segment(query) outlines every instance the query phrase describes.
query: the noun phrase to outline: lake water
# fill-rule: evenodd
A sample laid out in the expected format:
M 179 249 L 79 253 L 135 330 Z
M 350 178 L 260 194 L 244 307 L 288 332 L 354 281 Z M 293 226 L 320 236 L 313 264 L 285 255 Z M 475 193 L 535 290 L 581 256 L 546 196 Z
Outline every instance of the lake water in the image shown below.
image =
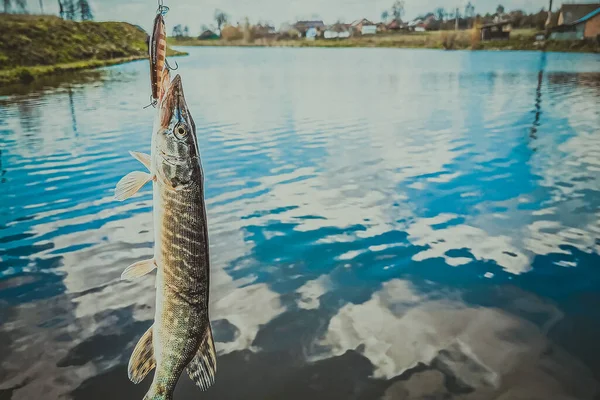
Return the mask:
M 190 48 L 190 56 L 177 59 L 188 102 L 197 126 L 206 184 L 212 266 L 211 315 L 218 353 L 217 384 L 204 395 L 183 375 L 175 399 L 479 399 L 599 399 L 600 380 L 600 56 L 522 52 L 456 52 L 386 49 L 280 49 Z M 154 276 L 128 283 L 118 280 L 124 267 L 153 253 L 151 186 L 145 187 L 134 199 L 121 203 L 112 200 L 114 184 L 126 173 L 143 168 L 127 151 L 149 152 L 154 109 L 142 109 L 150 95 L 147 62 L 139 61 L 73 77 L 63 82 L 43 82 L 34 88 L 14 87 L 0 101 L 0 399 L 142 399 L 151 378 L 136 386 L 128 381 L 126 367 L 133 348 L 154 316 Z

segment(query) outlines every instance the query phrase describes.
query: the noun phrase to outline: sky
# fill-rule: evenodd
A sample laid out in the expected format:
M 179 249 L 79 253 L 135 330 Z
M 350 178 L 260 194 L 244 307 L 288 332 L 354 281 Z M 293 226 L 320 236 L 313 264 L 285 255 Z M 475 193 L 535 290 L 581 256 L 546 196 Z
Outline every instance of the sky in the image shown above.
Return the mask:
M 165 5 L 171 7 L 166 19 L 168 25 L 173 26 L 177 24 L 188 25 L 192 34 L 198 34 L 202 25 L 214 25 L 213 15 L 216 8 L 226 12 L 234 23 L 248 17 L 251 22 L 268 21 L 278 28 L 283 22 L 293 22 L 299 19 L 322 19 L 327 23 L 332 23 L 338 20 L 349 22 L 362 18 L 366 18 L 378 21 L 383 11 L 391 7 L 394 0 L 225 0 L 163 0 Z M 140 26 L 149 31 L 151 27 L 157 6 L 157 0 L 90 0 L 96 20 L 123 20 Z M 471 0 L 475 7 L 475 12 L 483 14 L 488 12 L 493 13 L 500 2 L 508 10 L 520 9 L 530 12 L 537 11 L 544 7 L 548 7 L 549 0 Z M 459 7 L 462 11 L 468 0 L 405 0 L 405 19 L 411 19 L 440 7 L 448 9 Z M 47 13 L 56 12 L 56 0 L 44 0 Z M 30 10 L 35 13 L 39 7 L 37 0 L 29 0 Z M 555 0 L 553 8 L 558 9 L 563 2 Z M 581 2 L 599 2 L 592 0 L 582 0 Z

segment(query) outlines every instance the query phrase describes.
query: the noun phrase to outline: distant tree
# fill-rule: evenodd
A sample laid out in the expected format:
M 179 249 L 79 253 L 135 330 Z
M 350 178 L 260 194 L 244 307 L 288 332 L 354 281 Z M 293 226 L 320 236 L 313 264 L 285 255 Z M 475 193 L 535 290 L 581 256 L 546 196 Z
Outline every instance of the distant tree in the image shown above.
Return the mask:
M 88 1 L 86 0 L 77 0 L 77 7 L 79 10 L 81 16 L 81 20 L 84 21 L 89 20 L 93 20 L 93 15 Z
M 183 30 L 183 36 L 188 37 L 189 37 L 189 27 L 186 25 Z
M 64 18 L 68 20 L 75 20 L 76 16 L 76 8 L 75 4 L 73 0 L 62 0 L 63 11 L 64 13 Z
M 17 13 L 26 14 L 27 12 L 27 0 L 15 0 L 16 7 L 16 11 Z
M 385 22 L 388 20 L 389 16 L 389 12 L 387 10 L 382 12 L 381 17 L 382 21 Z
M 218 9 L 216 9 L 214 13 L 214 18 L 217 24 L 218 29 L 221 30 L 221 28 L 224 24 L 228 22 L 229 18 L 227 14 L 226 14 L 222 11 Z
M 466 5 L 465 7 L 464 14 L 466 18 L 473 18 L 475 14 L 475 8 L 473 4 L 469 1 Z
M 39 0 L 39 2 L 41 14 L 44 14 L 43 0 Z
M 445 8 L 439 7 L 435 10 L 435 15 L 438 20 L 443 21 L 446 14 Z
M 504 14 L 505 10 L 505 7 L 502 5 L 498 5 L 496 11 L 496 13 L 500 15 Z
M 397 0 L 392 6 L 391 12 L 393 16 L 395 21 L 401 21 L 401 19 L 405 12 L 405 4 L 404 0 Z
M 11 9 L 11 0 L 3 0 L 3 3 L 4 13 L 9 13 Z
M 181 24 L 180 24 L 173 26 L 172 36 L 175 37 L 182 37 L 183 35 L 183 29 Z
M 205 32 L 205 31 L 209 30 L 208 26 L 206 24 L 202 24 L 204 25 L 201 25 L 201 33 Z

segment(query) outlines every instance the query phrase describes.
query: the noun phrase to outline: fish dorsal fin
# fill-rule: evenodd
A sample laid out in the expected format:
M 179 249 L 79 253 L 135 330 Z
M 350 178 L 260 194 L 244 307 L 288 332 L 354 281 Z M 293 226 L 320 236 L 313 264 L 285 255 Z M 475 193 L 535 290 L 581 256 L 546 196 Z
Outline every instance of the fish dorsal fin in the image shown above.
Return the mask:
M 151 156 L 145 153 L 130 151 L 130 153 L 133 157 L 139 161 L 150 171 L 151 171 Z
M 128 369 L 128 376 L 131 381 L 136 384 L 142 381 L 147 374 L 157 365 L 154 357 L 152 335 L 153 328 L 151 326 L 141 338 L 134 349 L 129 362 Z
M 117 184 L 115 191 L 114 198 L 117 200 L 122 201 L 131 197 L 135 194 L 148 182 L 152 179 L 152 175 L 145 172 L 135 171 L 128 174 L 120 180 Z
M 143 276 L 151 272 L 156 268 L 156 264 L 153 258 L 148 260 L 145 260 L 137 262 L 127 267 L 124 271 L 121 276 L 121 280 L 128 280 L 138 278 Z
M 212 332 L 211 328 L 209 324 L 202 343 L 196 354 L 187 367 L 187 371 L 190 377 L 201 390 L 206 390 L 215 382 L 216 366 L 216 356 Z

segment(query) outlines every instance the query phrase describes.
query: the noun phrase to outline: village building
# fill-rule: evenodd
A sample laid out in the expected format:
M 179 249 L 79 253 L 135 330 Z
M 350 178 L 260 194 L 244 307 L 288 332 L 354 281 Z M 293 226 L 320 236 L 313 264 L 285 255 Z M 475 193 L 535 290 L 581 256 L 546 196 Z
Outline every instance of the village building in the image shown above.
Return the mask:
M 501 21 L 493 23 L 486 24 L 481 27 L 481 40 L 485 41 L 490 40 L 509 40 L 512 27 L 511 21 Z
M 341 39 L 350 37 L 350 25 L 341 23 L 336 23 L 326 28 L 323 38 L 328 39 L 334 39 L 341 38 Z
M 217 34 L 210 30 L 205 30 L 205 31 L 201 33 L 198 37 L 199 40 L 211 40 L 218 39 L 219 37 Z
M 550 39 L 557 40 L 576 40 L 600 38 L 600 4 L 564 4 L 559 11 L 558 26 L 551 29 L 550 35 Z
M 313 38 L 319 36 L 325 29 L 325 25 L 322 20 L 317 20 L 315 21 L 299 21 L 294 24 L 294 29 L 298 31 L 303 37 L 308 37 L 307 33 Z M 310 29 L 310 34 L 309 32 Z
M 364 18 L 356 21 L 351 24 L 351 29 L 354 34 L 368 35 L 372 35 L 377 33 L 377 25 L 369 20 Z

